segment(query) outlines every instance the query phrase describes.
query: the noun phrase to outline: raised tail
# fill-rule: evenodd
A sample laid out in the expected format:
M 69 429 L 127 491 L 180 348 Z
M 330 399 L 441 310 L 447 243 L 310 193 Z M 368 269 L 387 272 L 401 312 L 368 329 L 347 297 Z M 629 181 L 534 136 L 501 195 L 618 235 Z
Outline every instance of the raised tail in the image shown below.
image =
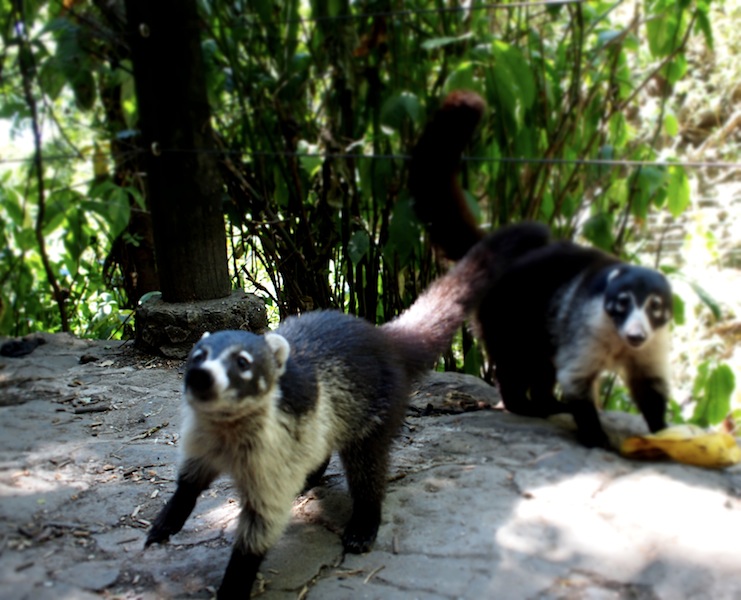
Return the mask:
M 411 374 L 419 374 L 429 369 L 437 357 L 448 348 L 457 329 L 475 309 L 503 270 L 516 258 L 549 242 L 549 231 L 546 226 L 534 223 L 523 223 L 503 228 L 477 242 L 470 250 L 449 272 L 432 283 L 413 305 L 395 319 L 382 326 L 382 330 L 392 338 L 395 347 L 400 349 Z
M 470 141 L 486 109 L 486 104 L 478 94 L 468 91 L 454 91 L 447 96 L 441 107 L 426 126 L 412 153 L 409 181 L 412 195 L 414 211 L 427 230 L 432 243 L 443 250 L 448 259 L 459 260 L 484 236 L 468 206 L 459 182 L 460 161 L 463 150 Z

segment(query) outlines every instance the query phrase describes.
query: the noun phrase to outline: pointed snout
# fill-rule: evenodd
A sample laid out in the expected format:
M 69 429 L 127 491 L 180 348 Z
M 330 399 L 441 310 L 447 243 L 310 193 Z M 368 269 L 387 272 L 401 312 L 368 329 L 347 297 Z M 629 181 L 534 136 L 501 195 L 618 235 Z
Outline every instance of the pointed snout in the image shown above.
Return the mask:
M 643 345 L 649 339 L 651 328 L 643 311 L 635 310 L 630 316 L 625 323 L 622 332 L 622 336 L 631 347 L 637 348 Z
M 647 335 L 643 332 L 639 332 L 635 333 L 630 333 L 626 334 L 626 340 L 632 347 L 636 348 L 641 346 L 647 339 Z
M 212 372 L 208 369 L 195 367 L 188 370 L 185 376 L 185 386 L 186 392 L 192 397 L 201 400 L 208 400 L 215 397 L 215 380 Z

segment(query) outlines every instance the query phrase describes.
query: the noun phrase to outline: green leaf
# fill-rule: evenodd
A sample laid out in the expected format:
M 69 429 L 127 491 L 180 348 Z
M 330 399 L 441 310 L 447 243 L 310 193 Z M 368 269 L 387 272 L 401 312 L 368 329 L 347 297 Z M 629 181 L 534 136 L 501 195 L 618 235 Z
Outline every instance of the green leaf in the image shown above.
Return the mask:
M 299 140 L 297 147 L 299 154 L 299 159 L 301 166 L 308 175 L 312 177 L 316 174 L 321 167 L 323 161 L 322 157 L 316 155 L 316 149 L 304 140 Z
M 683 325 L 685 322 L 685 303 L 683 299 L 677 294 L 673 294 L 673 319 L 676 325 Z
M 466 189 L 463 192 L 466 202 L 468 208 L 471 213 L 476 221 L 480 222 L 482 218 L 481 207 L 473 194 L 470 193 L 470 191 Z
M 474 344 L 465 355 L 463 366 L 463 372 L 467 374 L 479 377 L 481 374 L 483 367 L 483 358 L 480 350 L 477 344 Z
M 721 319 L 721 310 L 719 305 L 715 299 L 705 290 L 701 286 L 694 282 L 691 282 L 690 285 L 700 299 L 711 311 L 716 320 Z
M 674 59 L 664 66 L 661 72 L 669 84 L 673 85 L 678 81 L 686 74 L 688 67 L 686 59 L 683 55 L 679 54 Z
M 584 224 L 582 234 L 594 245 L 607 251 L 611 250 L 614 241 L 614 237 L 612 231 L 612 220 L 611 216 L 605 213 L 600 213 L 590 217 Z
M 729 413 L 731 408 L 731 397 L 735 387 L 735 378 L 733 372 L 727 364 L 719 364 L 711 370 L 709 361 L 704 361 L 698 368 L 698 373 L 693 384 L 693 394 L 698 400 L 691 421 L 703 427 L 715 425 L 723 421 Z
M 664 130 L 667 135 L 671 137 L 677 136 L 679 132 L 679 124 L 678 120 L 675 115 L 671 113 L 667 113 L 665 116 L 663 126 L 664 124 Z
M 17 192 L 8 186 L 2 186 L 0 189 L 0 205 L 13 223 L 17 226 L 22 226 L 25 220 L 28 220 L 21 206 L 19 196 Z
M 94 187 L 91 191 L 91 197 L 80 202 L 80 207 L 100 216 L 109 226 L 107 234 L 111 240 L 115 239 L 127 226 L 130 216 L 130 205 L 127 190 L 108 181 Z
M 531 69 L 520 50 L 515 47 L 500 41 L 495 41 L 492 45 L 495 62 L 493 73 L 497 94 L 504 108 L 508 111 L 518 124 L 522 124 L 525 111 L 531 108 L 535 99 L 535 80 Z
M 646 22 L 646 29 L 650 52 L 655 57 L 661 57 L 666 56 L 672 52 L 674 48 L 674 44 L 678 42 L 680 38 L 677 31 L 678 23 L 676 15 L 671 12 L 668 9 L 655 12 L 649 16 Z
M 58 62 L 55 57 L 51 57 L 43 63 L 40 69 L 38 78 L 40 86 L 44 93 L 52 99 L 57 99 L 67 80 Z
M 444 86 L 445 93 L 455 90 L 460 89 L 477 90 L 478 87 L 474 80 L 474 63 L 467 61 L 458 65 L 451 73 L 446 80 Z
M 696 22 L 696 26 L 703 34 L 706 43 L 712 51 L 714 48 L 714 38 L 712 30 L 712 26 L 708 14 L 707 7 L 699 7 L 695 13 L 697 18 Z
M 384 255 L 391 260 L 391 254 L 396 253 L 402 266 L 408 264 L 411 257 L 419 244 L 420 236 L 420 227 L 413 211 L 411 197 L 405 195 L 394 206 L 389 227 L 389 238 L 384 251 Z
M 667 191 L 668 199 L 668 208 L 670 212 L 675 218 L 682 214 L 690 204 L 690 190 L 689 181 L 683 167 L 676 165 L 671 165 L 668 170 L 668 187 Z
M 383 105 L 381 111 L 381 120 L 382 124 L 395 130 L 401 130 L 403 124 L 406 119 L 410 119 L 415 124 L 421 122 L 421 109 L 419 100 L 417 96 L 409 92 L 401 92 L 400 94 L 389 97 Z
M 473 32 L 468 32 L 458 37 L 447 36 L 429 39 L 425 40 L 421 45 L 424 50 L 429 51 L 471 39 L 473 36 Z
M 352 234 L 348 243 L 348 254 L 354 266 L 357 266 L 360 261 L 366 256 L 370 246 L 370 239 L 368 233 L 362 230 L 357 230 Z
M 731 396 L 735 388 L 735 379 L 732 369 L 726 364 L 720 364 L 717 368 L 712 371 L 708 377 L 706 388 L 709 401 L 708 411 L 707 416 L 710 423 L 715 424 L 719 423 L 730 413 Z

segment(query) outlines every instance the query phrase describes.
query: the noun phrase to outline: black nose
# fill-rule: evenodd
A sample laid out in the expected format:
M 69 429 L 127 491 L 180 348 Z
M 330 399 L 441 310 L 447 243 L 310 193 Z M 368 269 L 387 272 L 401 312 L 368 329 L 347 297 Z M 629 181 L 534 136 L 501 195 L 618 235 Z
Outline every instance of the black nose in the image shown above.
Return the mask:
M 643 344 L 647 340 L 646 335 L 642 333 L 632 334 L 627 335 L 627 340 L 630 345 L 634 347 L 637 347 Z
M 204 399 L 206 399 L 213 387 L 214 383 L 214 379 L 210 371 L 202 368 L 191 368 L 186 372 L 185 379 L 185 384 L 186 388 L 196 395 Z

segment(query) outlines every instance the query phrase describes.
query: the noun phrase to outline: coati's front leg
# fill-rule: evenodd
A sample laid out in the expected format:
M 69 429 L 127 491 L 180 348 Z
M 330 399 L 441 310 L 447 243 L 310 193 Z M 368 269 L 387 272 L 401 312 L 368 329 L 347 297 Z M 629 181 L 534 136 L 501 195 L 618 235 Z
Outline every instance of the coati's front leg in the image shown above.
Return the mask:
M 661 376 L 652 376 L 633 370 L 628 376 L 628 385 L 631 391 L 633 400 L 640 410 L 650 431 L 655 432 L 667 427 L 666 419 L 667 401 L 669 394 L 669 386 L 665 378 Z
M 589 448 L 598 447 L 609 449 L 610 445 L 609 440 L 601 424 L 593 396 L 593 384 L 597 375 L 570 381 L 561 381 L 563 400 L 566 404 L 568 412 L 572 414 L 577 427 L 577 438 L 581 444 Z
M 264 505 L 266 511 L 263 515 L 250 507 L 250 500 L 246 500 L 239 516 L 239 521 L 231 556 L 217 593 L 217 600 L 231 600 L 248 598 L 262 562 L 269 548 L 278 540 L 290 518 L 291 510 L 291 499 L 272 498 L 267 504 L 259 500 L 255 503 Z
M 201 460 L 193 458 L 185 461 L 181 467 L 179 472 L 176 491 L 156 518 L 148 535 L 145 544 L 145 548 L 154 543 L 162 543 L 181 530 L 185 522 L 191 513 L 201 492 L 208 488 L 219 473 L 209 467 Z

